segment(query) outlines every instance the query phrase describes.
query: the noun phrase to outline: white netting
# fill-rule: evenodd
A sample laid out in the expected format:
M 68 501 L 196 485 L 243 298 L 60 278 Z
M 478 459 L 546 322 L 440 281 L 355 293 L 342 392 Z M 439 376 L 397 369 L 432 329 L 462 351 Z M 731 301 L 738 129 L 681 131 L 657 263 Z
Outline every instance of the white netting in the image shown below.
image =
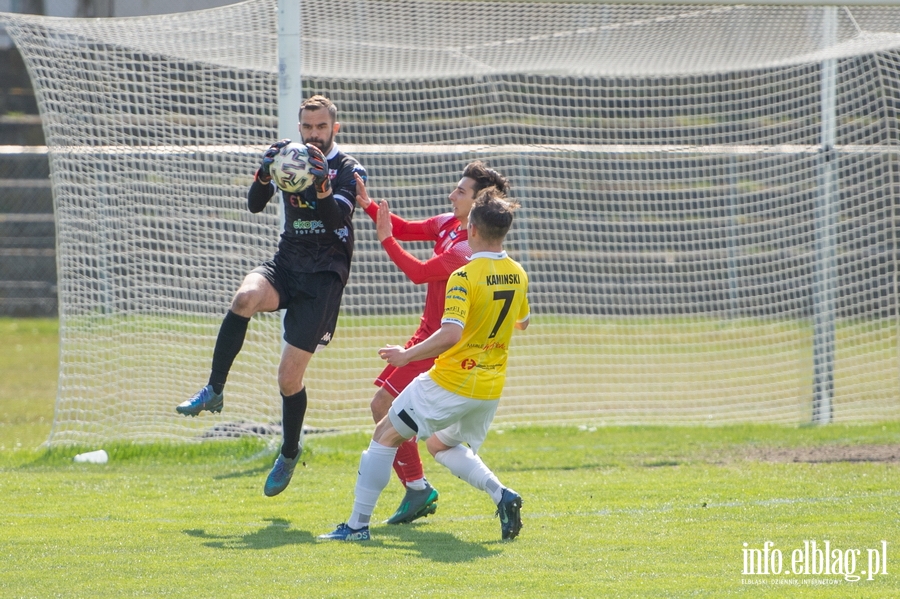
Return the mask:
M 341 145 L 368 168 L 373 196 L 390 198 L 395 212 L 411 220 L 447 209 L 447 197 L 466 163 L 478 157 L 509 176 L 523 206 L 507 247 L 531 274 L 534 325 L 514 340 L 508 383 L 496 424 L 553 423 L 805 422 L 824 389 L 837 422 L 899 417 L 895 216 L 900 68 L 900 9 L 748 6 L 634 6 L 587 3 L 306 0 L 302 3 L 304 96 L 323 91 L 340 106 Z M 242 275 L 273 253 L 277 238 L 277 210 L 250 215 L 244 197 L 263 149 L 276 138 L 276 1 L 255 0 L 215 10 L 143 18 L 82 20 L 2 15 L 33 76 L 50 151 L 58 231 L 62 360 L 58 403 L 51 442 L 191 438 L 238 423 L 249 429 L 277 422 L 281 409 L 275 381 L 281 326 L 275 315 L 257 317 L 229 379 L 224 413 L 190 420 L 176 415 L 173 407 L 206 383 L 215 334 Z M 384 342 L 403 342 L 414 330 L 424 296 L 385 258 L 367 216 L 357 214 L 357 251 L 335 341 L 309 367 L 310 427 L 367 429 L 373 378 L 382 366 L 374 351 Z M 823 90 L 834 90 L 834 110 L 822 103 Z M 423 258 L 431 248 L 413 245 Z

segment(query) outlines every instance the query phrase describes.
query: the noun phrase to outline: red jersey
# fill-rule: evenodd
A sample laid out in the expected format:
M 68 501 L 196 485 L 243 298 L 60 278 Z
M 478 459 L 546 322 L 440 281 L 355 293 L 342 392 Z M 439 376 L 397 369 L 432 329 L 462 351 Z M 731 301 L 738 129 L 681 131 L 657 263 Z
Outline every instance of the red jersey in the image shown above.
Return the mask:
M 427 338 L 441 327 L 446 291 L 446 284 L 450 276 L 454 271 L 467 263 L 472 252 L 468 244 L 467 231 L 451 213 L 446 213 L 421 221 L 407 221 L 391 213 L 393 237 L 387 239 L 381 243 L 391 259 L 414 284 L 427 284 L 425 306 L 419 327 L 412 338 L 417 343 Z M 420 261 L 401 247 L 397 240 L 406 241 L 435 241 L 433 256 L 425 261 Z M 377 216 L 377 205 L 373 201 L 365 211 L 374 221 Z

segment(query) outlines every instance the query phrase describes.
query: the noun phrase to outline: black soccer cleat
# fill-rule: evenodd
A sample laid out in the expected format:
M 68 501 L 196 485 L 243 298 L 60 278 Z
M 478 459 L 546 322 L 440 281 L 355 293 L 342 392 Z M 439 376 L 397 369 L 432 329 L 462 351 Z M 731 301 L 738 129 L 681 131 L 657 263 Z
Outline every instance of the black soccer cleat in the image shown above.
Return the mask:
M 501 538 L 504 540 L 510 540 L 517 537 L 522 527 L 521 513 L 522 499 L 517 493 L 508 488 L 504 488 L 500 501 L 497 506 L 497 510 L 496 515 L 499 516 L 501 524 Z
M 426 480 L 425 489 L 421 490 L 411 489 L 407 487 L 405 495 L 394 515 L 385 522 L 388 524 L 394 524 L 409 523 L 419 518 L 435 513 L 437 508 L 438 492 Z

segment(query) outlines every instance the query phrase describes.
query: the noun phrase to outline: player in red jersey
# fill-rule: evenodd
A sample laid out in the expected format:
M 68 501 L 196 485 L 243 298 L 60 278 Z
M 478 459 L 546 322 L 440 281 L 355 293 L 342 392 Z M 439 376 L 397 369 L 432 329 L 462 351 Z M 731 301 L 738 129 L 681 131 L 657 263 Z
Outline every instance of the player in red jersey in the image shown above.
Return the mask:
M 458 184 L 449 195 L 452 211 L 421 221 L 407 221 L 391 213 L 387 201 L 376 203 L 368 197 L 363 179 L 357 177 L 357 202 L 375 222 L 378 238 L 390 258 L 414 284 L 427 284 L 425 306 L 418 328 L 405 346 L 410 347 L 423 341 L 441 328 L 447 282 L 451 274 L 466 263 L 471 254 L 467 233 L 468 216 L 477 194 L 485 188 L 495 187 L 504 194 L 509 190 L 509 181 L 496 171 L 477 161 L 467 165 Z M 438 493 L 425 479 L 416 437 L 412 437 L 400 446 L 393 464 L 395 472 L 406 488 L 406 494 L 396 512 L 386 523 L 392 524 L 406 523 L 435 512 Z M 434 357 L 413 362 L 400 368 L 388 365 L 373 383 L 379 388 L 371 402 L 371 409 L 376 423 L 386 416 L 394 399 L 416 376 L 429 370 L 434 362 Z M 434 241 L 434 254 L 427 260 L 421 261 L 402 248 L 398 241 Z

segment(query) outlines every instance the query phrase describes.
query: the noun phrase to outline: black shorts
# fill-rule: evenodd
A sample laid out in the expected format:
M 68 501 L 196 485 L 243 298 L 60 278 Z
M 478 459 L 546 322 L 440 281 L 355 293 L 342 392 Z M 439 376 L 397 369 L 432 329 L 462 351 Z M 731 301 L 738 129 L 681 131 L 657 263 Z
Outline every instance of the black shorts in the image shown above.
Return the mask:
M 279 294 L 279 310 L 284 309 L 284 340 L 292 346 L 311 353 L 328 344 L 335 332 L 344 286 L 340 276 L 335 272 L 301 273 L 293 272 L 280 266 L 272 259 L 250 271 L 264 276 Z

